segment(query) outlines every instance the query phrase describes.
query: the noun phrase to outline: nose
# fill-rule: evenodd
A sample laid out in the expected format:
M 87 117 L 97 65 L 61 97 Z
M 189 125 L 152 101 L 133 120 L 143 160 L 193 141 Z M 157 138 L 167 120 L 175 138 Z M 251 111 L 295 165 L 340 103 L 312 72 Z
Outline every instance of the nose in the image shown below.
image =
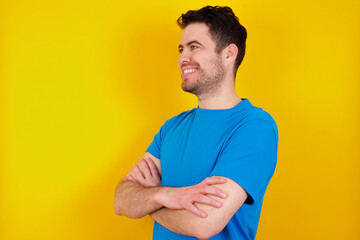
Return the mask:
M 180 65 L 186 63 L 190 62 L 190 57 L 189 53 L 187 53 L 184 49 L 182 53 L 181 53 L 179 58 L 178 61 Z

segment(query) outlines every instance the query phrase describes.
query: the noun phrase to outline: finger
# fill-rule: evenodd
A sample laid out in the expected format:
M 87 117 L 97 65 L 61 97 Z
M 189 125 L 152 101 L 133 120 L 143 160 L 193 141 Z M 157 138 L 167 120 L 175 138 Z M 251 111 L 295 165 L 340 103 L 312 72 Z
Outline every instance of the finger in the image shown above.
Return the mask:
M 127 181 L 131 181 L 129 177 L 130 173 L 130 172 L 120 181 L 122 182 Z
M 188 204 L 190 205 L 187 205 L 185 209 L 186 209 L 192 213 L 200 217 L 204 217 L 203 218 L 207 217 L 207 214 L 203 211 L 198 208 L 193 204 Z
M 139 180 L 135 180 L 137 179 L 133 176 L 135 175 L 131 175 L 133 174 L 132 172 L 129 176 L 128 180 L 129 178 L 129 181 L 142 185 L 141 184 Z M 130 180 L 131 179 L 133 180 Z
M 157 166 L 155 164 L 151 158 L 145 158 L 145 160 L 149 167 L 151 172 L 151 175 L 154 177 L 159 177 L 159 174 Z
M 143 182 L 145 179 L 142 173 L 137 165 L 136 164 L 133 166 L 132 177 L 137 181 Z
M 200 183 L 205 183 L 210 185 L 217 184 L 222 184 L 226 182 L 226 179 L 221 177 L 215 176 L 210 177 L 206 178 L 203 182 Z
M 149 167 L 145 160 L 142 158 L 140 158 L 138 165 L 139 168 L 145 179 L 149 179 L 151 176 L 151 172 Z
M 128 174 L 126 174 L 132 177 L 132 178 L 136 180 L 135 177 L 134 171 L 136 164 L 134 164 L 132 168 Z
M 128 174 L 127 179 L 132 182 L 137 183 L 135 179 L 130 175 L 129 176 Z
M 130 171 L 124 178 L 124 180 L 126 180 L 130 181 Z
M 196 202 L 205 204 L 218 208 L 222 206 L 222 204 L 218 201 L 212 198 L 202 194 L 200 194 L 196 196 L 195 201 Z
M 222 198 L 226 198 L 227 194 L 223 191 L 215 187 L 211 186 L 203 186 L 201 190 L 199 191 L 203 194 L 208 194 Z

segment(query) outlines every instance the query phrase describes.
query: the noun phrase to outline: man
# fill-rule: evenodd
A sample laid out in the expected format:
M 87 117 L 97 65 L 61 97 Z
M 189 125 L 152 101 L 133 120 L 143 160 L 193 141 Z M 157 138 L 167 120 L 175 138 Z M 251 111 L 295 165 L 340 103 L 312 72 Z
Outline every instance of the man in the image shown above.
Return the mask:
M 117 186 L 114 203 L 115 213 L 133 218 L 140 218 L 149 214 L 155 221 L 153 239 L 158 240 L 198 238 L 203 239 L 255 239 L 264 193 L 275 169 L 277 158 L 278 133 L 276 123 L 268 113 L 252 105 L 248 99 L 239 98 L 235 90 L 235 78 L 237 70 L 244 56 L 245 50 L 246 31 L 229 7 L 208 6 L 196 11 L 189 11 L 177 20 L 183 32 L 179 48 L 180 56 L 178 60 L 182 78 L 182 89 L 197 96 L 199 102 L 198 107 L 180 114 L 166 121 L 154 138 L 145 154 Z

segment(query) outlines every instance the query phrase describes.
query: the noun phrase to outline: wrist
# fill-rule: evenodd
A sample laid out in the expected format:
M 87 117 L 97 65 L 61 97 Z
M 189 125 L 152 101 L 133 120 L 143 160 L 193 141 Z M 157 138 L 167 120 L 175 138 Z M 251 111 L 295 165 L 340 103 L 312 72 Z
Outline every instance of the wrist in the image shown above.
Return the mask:
M 169 191 L 170 187 L 158 187 L 153 196 L 153 200 L 157 203 L 163 206 L 165 206 L 167 192 Z

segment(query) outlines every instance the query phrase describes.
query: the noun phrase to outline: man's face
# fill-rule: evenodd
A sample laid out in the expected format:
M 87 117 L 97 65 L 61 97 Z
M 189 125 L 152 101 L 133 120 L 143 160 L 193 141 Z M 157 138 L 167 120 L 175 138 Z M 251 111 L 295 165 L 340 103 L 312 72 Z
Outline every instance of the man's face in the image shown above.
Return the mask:
M 203 23 L 194 23 L 187 26 L 183 31 L 181 41 L 179 47 L 180 55 L 179 60 L 179 66 L 181 71 L 181 75 L 183 80 L 182 84 L 182 88 L 184 91 L 192 93 L 198 96 L 213 95 L 217 93 L 224 77 L 224 68 L 222 62 L 221 56 L 215 52 L 216 44 L 211 38 L 209 33 L 209 29 L 207 25 Z

